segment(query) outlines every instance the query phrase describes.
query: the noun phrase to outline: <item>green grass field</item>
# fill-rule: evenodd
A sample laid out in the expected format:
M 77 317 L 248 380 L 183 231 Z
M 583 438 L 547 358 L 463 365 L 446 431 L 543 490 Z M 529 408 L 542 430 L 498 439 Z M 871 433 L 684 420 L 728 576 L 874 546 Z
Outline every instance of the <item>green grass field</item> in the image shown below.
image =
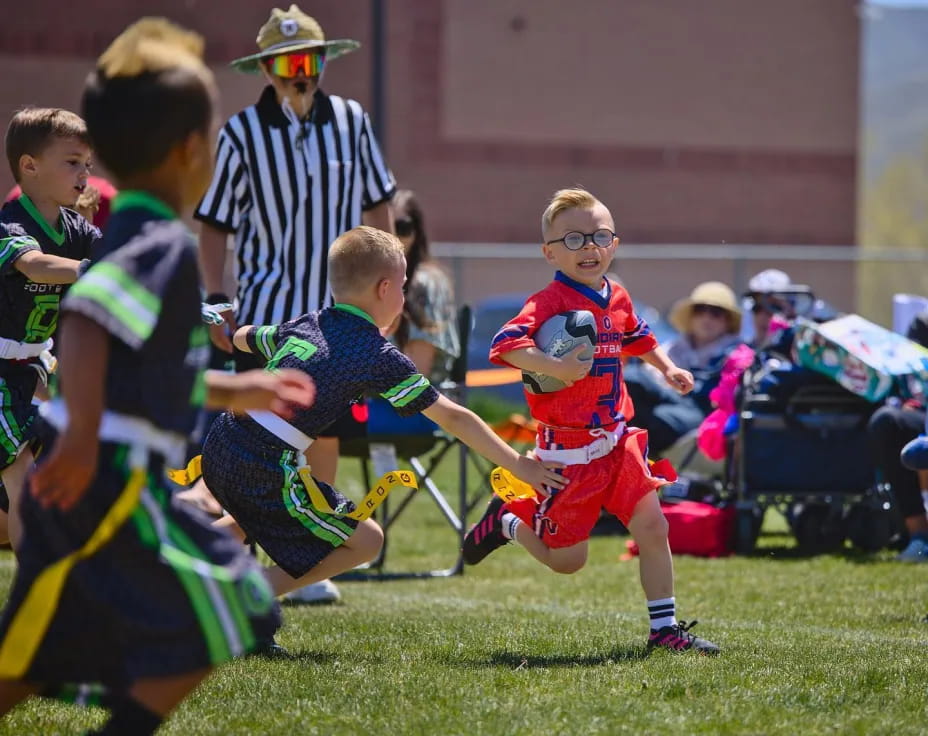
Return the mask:
M 285 607 L 285 626 L 277 639 L 291 651 L 286 659 L 247 658 L 222 667 L 181 707 L 159 733 L 180 734 L 624 734 L 924 734 L 928 728 L 928 623 L 928 567 L 894 563 L 889 552 L 870 557 L 853 552 L 810 558 L 799 557 L 779 515 L 769 514 L 756 556 L 713 560 L 676 557 L 679 617 L 701 621 L 695 631 L 723 647 L 720 658 L 645 652 L 646 612 L 634 561 L 619 561 L 626 537 L 594 537 L 588 567 L 574 576 L 558 576 L 541 568 L 521 549 L 507 546 L 464 575 L 445 579 L 342 583 L 343 603 L 324 607 Z M 425 493 L 420 493 L 391 536 L 387 570 L 422 569 L 451 565 L 455 556 L 455 541 Z M 2 734 L 71 734 L 101 723 L 104 711 L 33 701 L 14 710 L 0 725 Z M 342 466 L 343 485 L 354 498 L 362 495 L 353 461 Z M 7 589 L 14 568 L 11 556 L 0 557 L 0 585 Z

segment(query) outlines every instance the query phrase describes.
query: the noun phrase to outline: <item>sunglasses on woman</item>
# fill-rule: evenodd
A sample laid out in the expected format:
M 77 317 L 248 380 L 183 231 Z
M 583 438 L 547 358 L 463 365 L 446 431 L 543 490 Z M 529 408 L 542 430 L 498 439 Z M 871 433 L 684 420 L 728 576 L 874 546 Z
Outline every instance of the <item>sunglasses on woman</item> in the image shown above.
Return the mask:
M 287 79 L 296 77 L 301 70 L 305 76 L 310 77 L 319 76 L 322 72 L 325 62 L 325 55 L 320 53 L 300 52 L 296 53 L 277 55 L 270 58 L 267 63 L 269 72 L 276 76 Z

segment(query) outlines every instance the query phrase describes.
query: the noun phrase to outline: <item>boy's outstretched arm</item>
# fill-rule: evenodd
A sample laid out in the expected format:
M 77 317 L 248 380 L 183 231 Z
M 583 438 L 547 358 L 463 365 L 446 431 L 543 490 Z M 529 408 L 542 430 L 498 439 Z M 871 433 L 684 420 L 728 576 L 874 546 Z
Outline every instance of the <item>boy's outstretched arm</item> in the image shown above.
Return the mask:
M 35 250 L 30 250 L 17 259 L 13 265 L 18 270 L 34 283 L 59 284 L 69 284 L 75 282 L 78 278 L 89 265 L 89 261 L 81 261 L 45 253 Z
M 522 348 L 505 353 L 500 354 L 499 358 L 514 367 L 522 370 L 535 372 L 554 377 L 559 379 L 568 385 L 585 377 L 588 373 L 592 365 L 592 360 L 581 360 L 578 355 L 588 348 L 583 345 L 579 345 L 570 352 L 559 358 L 549 356 L 537 347 Z
M 208 371 L 206 375 L 207 391 L 206 404 L 208 408 L 229 409 L 233 411 L 258 410 L 269 410 L 286 419 L 293 415 L 294 407 L 310 407 L 315 397 L 315 386 L 310 376 L 298 370 L 284 369 L 277 371 L 269 371 L 257 369 L 238 374 L 231 374 L 220 371 Z
M 235 348 L 243 352 L 251 353 L 252 351 L 247 342 L 247 333 L 252 327 L 252 325 L 244 325 L 237 328 L 232 335 L 232 343 Z
M 104 382 L 109 350 L 108 333 L 97 323 L 78 313 L 69 313 L 64 320 L 61 330 L 61 359 L 60 375 L 63 399 L 68 413 L 68 425 L 58 438 L 48 459 L 41 463 L 30 479 L 30 491 L 46 507 L 55 505 L 64 510 L 71 508 L 85 493 L 96 471 L 98 451 L 98 431 L 104 404 Z
M 542 493 L 549 493 L 543 486 L 561 488 L 567 484 L 567 479 L 555 472 L 552 468 L 561 466 L 555 463 L 545 464 L 521 455 L 504 442 L 473 412 L 443 396 L 439 396 L 438 400 L 422 412 L 426 416 L 445 430 L 494 463 L 507 469 Z
M 669 385 L 683 396 L 693 390 L 694 380 L 690 372 L 677 366 L 669 357 L 664 349 L 659 346 L 654 349 L 639 356 L 645 362 L 659 371 Z

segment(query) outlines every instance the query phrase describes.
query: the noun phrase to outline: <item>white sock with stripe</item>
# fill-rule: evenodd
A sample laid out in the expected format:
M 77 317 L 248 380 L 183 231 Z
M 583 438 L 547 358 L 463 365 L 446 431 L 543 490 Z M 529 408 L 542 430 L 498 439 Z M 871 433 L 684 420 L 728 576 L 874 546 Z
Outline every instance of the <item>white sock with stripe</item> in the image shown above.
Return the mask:
M 661 599 L 651 600 L 647 601 L 650 620 L 650 627 L 653 632 L 667 626 L 674 626 L 677 622 L 675 615 L 675 597 L 671 597 Z
M 520 518 L 510 512 L 505 512 L 501 518 L 502 530 L 503 536 L 511 540 L 515 540 L 518 526 L 522 523 Z

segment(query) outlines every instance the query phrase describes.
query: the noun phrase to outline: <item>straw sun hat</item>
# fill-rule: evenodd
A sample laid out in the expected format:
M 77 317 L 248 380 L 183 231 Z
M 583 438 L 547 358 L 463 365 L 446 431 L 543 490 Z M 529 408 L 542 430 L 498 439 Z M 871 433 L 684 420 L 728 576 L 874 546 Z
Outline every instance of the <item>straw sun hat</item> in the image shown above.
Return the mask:
M 259 73 L 261 60 L 282 54 L 319 49 L 324 52 L 328 61 L 355 50 L 360 46 L 359 42 L 349 39 L 326 40 L 321 26 L 315 19 L 301 11 L 295 3 L 286 12 L 274 7 L 269 19 L 260 29 L 256 41 L 260 52 L 231 61 L 231 66 L 240 71 L 248 73 Z
M 741 323 L 741 312 L 732 289 L 722 282 L 711 281 L 702 283 L 695 287 L 690 296 L 675 303 L 670 312 L 669 321 L 674 328 L 684 334 L 688 331 L 693 307 L 697 305 L 709 305 L 719 307 L 725 310 L 729 313 L 732 325 L 731 332 L 736 334 L 740 331 Z

